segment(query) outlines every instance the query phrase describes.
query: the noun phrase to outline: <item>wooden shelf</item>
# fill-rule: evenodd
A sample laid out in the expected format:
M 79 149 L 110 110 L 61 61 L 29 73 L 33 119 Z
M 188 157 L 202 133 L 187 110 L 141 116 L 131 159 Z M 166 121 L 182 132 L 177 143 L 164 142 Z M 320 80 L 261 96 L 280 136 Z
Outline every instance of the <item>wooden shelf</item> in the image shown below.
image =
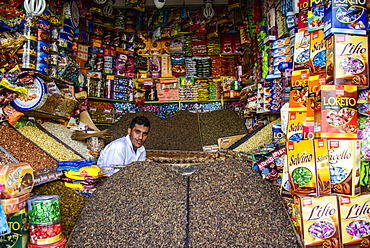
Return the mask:
M 106 98 L 92 97 L 88 97 L 89 100 L 95 100 L 102 101 L 117 102 L 122 102 L 133 103 L 132 101 L 122 100 L 110 99 Z

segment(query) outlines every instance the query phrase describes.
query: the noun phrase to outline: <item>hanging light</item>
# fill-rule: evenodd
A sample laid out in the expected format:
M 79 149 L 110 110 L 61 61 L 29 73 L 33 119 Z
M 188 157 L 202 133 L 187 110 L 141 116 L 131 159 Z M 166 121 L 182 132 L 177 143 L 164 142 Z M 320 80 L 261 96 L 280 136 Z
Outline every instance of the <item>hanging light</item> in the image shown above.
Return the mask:
M 108 0 L 102 11 L 103 11 L 103 14 L 108 17 L 112 15 L 113 11 L 113 2 L 112 0 Z
M 46 1 L 44 0 L 25 0 L 24 3 L 24 8 L 26 11 L 26 13 L 32 16 L 40 16 L 44 11 L 46 7 Z
M 154 0 L 154 3 L 157 9 L 160 9 L 165 5 L 166 1 L 167 0 Z
M 212 0 L 206 0 L 205 3 L 205 7 L 203 11 L 203 14 L 205 18 L 209 19 L 213 17 L 215 13 L 213 8 L 212 7 Z

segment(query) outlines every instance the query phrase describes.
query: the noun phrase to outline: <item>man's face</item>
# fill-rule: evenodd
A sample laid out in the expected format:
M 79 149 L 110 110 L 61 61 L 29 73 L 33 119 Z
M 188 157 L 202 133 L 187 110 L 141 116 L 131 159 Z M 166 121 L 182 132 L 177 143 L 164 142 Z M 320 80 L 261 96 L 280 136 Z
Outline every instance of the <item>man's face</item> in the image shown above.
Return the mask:
M 132 128 L 128 128 L 128 133 L 134 149 L 136 149 L 142 146 L 147 138 L 149 131 L 149 127 L 142 125 L 135 124 L 135 126 L 131 129 Z

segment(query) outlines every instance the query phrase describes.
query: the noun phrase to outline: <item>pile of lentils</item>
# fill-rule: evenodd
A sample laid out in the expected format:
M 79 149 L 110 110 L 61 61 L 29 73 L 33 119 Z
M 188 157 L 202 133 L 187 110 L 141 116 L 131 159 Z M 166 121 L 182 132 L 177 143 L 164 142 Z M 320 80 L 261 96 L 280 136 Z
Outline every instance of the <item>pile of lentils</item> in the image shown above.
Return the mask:
M 184 176 L 154 162 L 136 162 L 124 167 L 120 171 L 108 178 L 98 188 L 89 199 L 70 237 L 68 247 L 221 247 L 255 247 L 259 248 L 276 247 L 301 247 L 299 239 L 295 231 L 279 193 L 275 186 L 265 180 L 242 160 L 228 158 L 224 160 L 216 160 L 203 167 L 189 176 Z
M 16 159 L 20 162 L 25 162 L 29 164 L 33 169 L 35 174 L 40 174 L 48 172 L 53 172 L 57 167 L 56 162 L 58 161 L 53 158 L 47 153 L 17 131 L 11 127 L 0 125 L 0 145 Z
M 106 141 L 106 143 L 123 136 L 127 134 L 127 129 L 132 119 L 137 116 L 141 115 L 147 117 L 151 123 L 151 129 L 150 134 L 145 144 L 146 149 L 161 150 L 194 151 L 202 151 L 204 146 L 217 144 L 219 138 L 236 135 L 245 134 L 246 132 L 243 119 L 239 117 L 235 111 L 228 109 L 223 109 L 205 113 L 192 113 L 186 110 L 181 110 L 171 117 L 163 119 L 149 112 L 131 113 L 126 114 L 116 123 L 111 126 L 102 126 L 112 131 L 112 138 Z

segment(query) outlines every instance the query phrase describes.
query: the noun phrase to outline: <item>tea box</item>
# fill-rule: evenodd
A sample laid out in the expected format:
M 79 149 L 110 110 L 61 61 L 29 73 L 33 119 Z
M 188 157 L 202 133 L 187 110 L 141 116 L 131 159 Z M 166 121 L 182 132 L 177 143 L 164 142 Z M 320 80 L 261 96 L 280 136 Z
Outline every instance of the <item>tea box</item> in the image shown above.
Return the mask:
M 361 87 L 368 87 L 368 37 L 365 36 L 341 34 L 337 34 L 328 38 L 326 42 L 327 49 L 326 66 L 327 80 L 326 84 L 345 85 L 353 85 Z
M 341 247 L 339 219 L 339 210 L 336 196 L 313 197 L 304 197 L 294 196 L 294 210 L 299 233 L 303 242 L 304 247 L 333 247 L 337 248 Z
M 321 100 L 314 103 L 318 105 L 317 111 L 315 109 L 315 137 L 319 138 L 342 139 L 357 139 L 357 87 L 348 85 L 321 85 Z
M 366 0 L 345 1 L 341 0 L 325 0 L 324 21 L 324 27 L 325 37 L 327 37 L 334 33 L 349 34 L 366 35 L 367 15 Z
M 330 173 L 331 189 L 332 193 L 348 195 L 354 196 L 360 194 L 360 140 L 338 140 L 332 139 L 328 140 L 329 158 Z
M 311 32 L 310 51 L 310 64 L 309 62 L 310 68 L 309 66 L 310 72 L 310 76 L 315 75 L 322 74 L 326 72 L 326 45 L 324 37 L 324 33 L 323 30 L 318 30 Z
M 290 186 L 290 191 L 292 195 L 311 196 L 315 196 L 317 197 L 331 194 L 330 187 L 330 176 L 327 144 L 326 140 L 320 139 L 311 140 L 291 141 L 287 142 L 287 150 L 288 166 Z
M 295 43 L 294 47 L 293 66 L 293 70 L 300 70 L 309 69 L 310 49 L 310 34 L 311 33 L 306 30 L 295 33 Z
M 342 196 L 338 196 L 338 201 L 340 217 L 341 234 L 342 244 L 344 248 L 355 247 L 369 247 L 370 241 L 369 237 L 370 233 L 370 195 L 350 196 Z

